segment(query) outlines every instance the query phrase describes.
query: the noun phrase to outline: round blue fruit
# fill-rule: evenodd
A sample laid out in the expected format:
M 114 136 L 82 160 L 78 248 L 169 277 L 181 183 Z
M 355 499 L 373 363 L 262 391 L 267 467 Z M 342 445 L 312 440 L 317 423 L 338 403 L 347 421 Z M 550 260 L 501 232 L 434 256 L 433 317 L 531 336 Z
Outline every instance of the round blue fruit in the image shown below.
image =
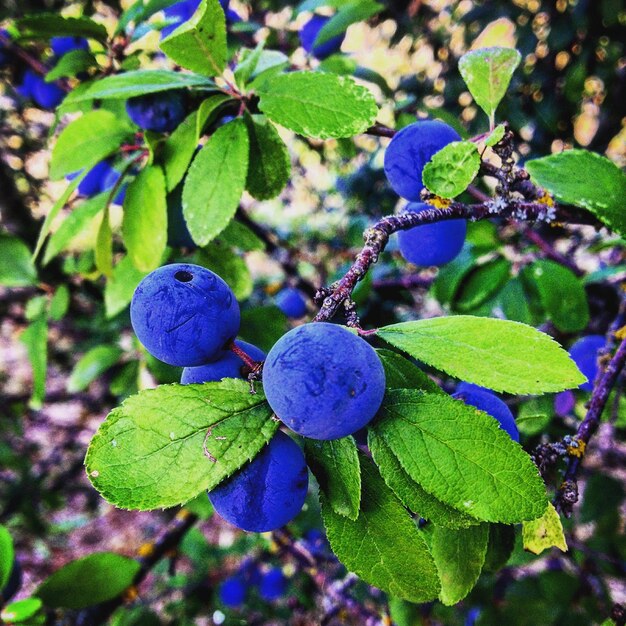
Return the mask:
M 195 367 L 187 367 L 183 369 L 181 380 L 182 384 L 202 383 L 222 380 L 224 378 L 243 378 L 242 374 L 242 370 L 245 366 L 244 362 L 236 354 L 226 349 L 218 359 L 208 364 Z M 243 350 L 255 361 L 263 361 L 266 356 L 264 352 L 252 344 L 239 340 L 235 340 L 236 345 Z
M 232 576 L 223 581 L 219 588 L 219 596 L 222 603 L 229 608 L 236 608 L 242 605 L 245 600 L 247 588 L 247 586 L 243 580 L 238 576 Z
M 7 65 L 11 59 L 11 53 L 6 49 L 6 45 L 0 41 L 0 67 Z M 10 33 L 4 29 L 0 29 L 0 35 L 10 40 L 11 38 Z
M 458 133 L 451 127 L 443 122 L 431 120 L 425 120 L 416 122 L 405 127 L 395 134 L 385 151 L 384 160 L 384 170 L 390 185 L 398 195 L 410 201 L 419 201 L 421 192 L 424 187 L 422 179 L 422 173 L 425 166 L 436 153 L 450 143 L 461 139 Z
M 323 27 L 330 19 L 330 17 L 318 15 L 314 15 L 302 28 L 299 35 L 301 44 L 304 49 L 318 59 L 322 60 L 339 51 L 345 37 L 345 33 L 336 36 L 321 44 L 314 45 L 316 39 L 320 31 Z
M 45 82 L 44 78 L 37 76 L 33 83 L 31 95 L 34 101 L 43 109 L 53 109 L 61 103 L 65 96 L 65 91 L 58 86 L 58 84 Z
M 588 381 L 580 385 L 580 389 L 586 391 L 592 391 L 594 382 L 598 373 L 598 352 L 606 345 L 606 338 L 601 335 L 589 335 L 580 339 L 573 344 L 569 351 L 570 356 L 580 370 Z
M 285 434 L 279 431 L 270 442 L 254 459 L 208 494 L 209 498 L 217 513 L 232 524 L 243 530 L 253 532 L 267 532 L 281 527 L 293 519 L 301 510 L 306 498 L 308 487 L 308 472 L 303 453 L 297 444 Z
M 263 386 L 269 404 L 280 420 L 298 434 L 315 439 L 332 440 L 352 434 L 367 424 L 374 416 L 380 407 L 385 389 L 385 377 L 383 367 L 374 349 L 362 339 L 345 328 L 334 324 L 320 322 L 303 325 L 288 332 L 274 345 L 269 353 L 263 369 Z
M 467 404 L 483 411 L 497 420 L 501 428 L 508 433 L 512 440 L 519 442 L 519 432 L 516 425 L 514 417 L 509 408 L 501 399 L 491 392 L 477 386 L 466 383 L 461 383 L 458 388 L 458 391 L 451 397 L 463 400 Z
M 168 221 L 167 228 L 168 238 L 167 242 L 169 247 L 176 247 L 195 248 L 196 244 L 193 240 L 189 231 L 183 215 L 182 198 L 183 184 L 181 183 L 175 187 L 173 191 L 167 196 L 167 215 Z
M 277 293 L 276 298 L 276 304 L 278 307 L 287 317 L 296 319 L 302 317 L 306 314 L 307 310 L 306 302 L 302 294 L 297 288 L 287 287 Z
M 284 595 L 287 588 L 288 581 L 280 568 L 272 568 L 262 576 L 259 588 L 260 595 L 264 600 L 269 601 L 277 600 Z
M 142 129 L 161 133 L 173 131 L 185 117 L 185 110 L 184 94 L 179 90 L 168 91 L 134 97 L 129 99 L 126 104 L 126 110 L 131 120 Z
M 109 162 L 105 160 L 96 164 L 87 174 L 78 186 L 77 190 L 80 195 L 89 197 L 98 194 L 104 190 L 104 183 L 106 178 L 112 170 Z M 72 180 L 78 176 L 78 173 L 74 173 L 67 176 L 67 180 Z
M 53 37 L 50 42 L 53 51 L 56 56 L 61 56 L 69 52 L 76 50 L 89 50 L 89 45 L 87 40 L 83 38 L 74 36 L 75 37 L 70 36 L 66 37 Z
M 21 83 L 16 86 L 16 90 L 22 97 L 27 98 L 32 98 L 34 89 L 36 83 L 38 79 L 38 75 L 34 71 L 30 69 L 26 69 L 21 79 Z
M 140 282 L 133 295 L 130 311 L 132 325 L 139 340 L 152 355 L 168 364 L 176 366 L 196 366 L 206 364 L 219 357 L 227 344 L 235 338 L 239 329 L 240 321 L 239 306 L 230 288 L 221 278 L 206 268 L 190 264 L 170 264 L 153 271 Z
M 441 266 L 451 261 L 461 252 L 465 239 L 467 227 L 466 220 L 461 219 L 450 220 L 421 225 L 398 233 L 398 241 L 401 254 L 407 261 L 420 266 Z M 419 213 L 434 208 L 426 203 L 409 203 L 406 208 L 407 212 Z

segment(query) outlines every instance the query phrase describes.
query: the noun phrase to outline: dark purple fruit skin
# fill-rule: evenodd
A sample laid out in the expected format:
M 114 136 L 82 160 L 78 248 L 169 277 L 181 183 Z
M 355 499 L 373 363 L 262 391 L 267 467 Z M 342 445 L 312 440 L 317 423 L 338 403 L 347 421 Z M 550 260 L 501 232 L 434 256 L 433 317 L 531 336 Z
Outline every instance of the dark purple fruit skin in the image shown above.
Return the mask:
M 582 391 L 592 391 L 594 382 L 598 372 L 598 351 L 605 346 L 606 340 L 604 336 L 600 335 L 588 335 L 575 342 L 570 348 L 569 353 L 572 359 L 576 364 L 580 371 L 585 375 L 588 380 L 579 387 Z
M 342 327 L 334 324 L 318 322 L 297 327 L 286 334 L 273 346 L 269 353 L 263 369 L 263 386 L 269 404 L 280 420 L 288 427 L 302 436 L 323 440 L 337 439 L 351 434 L 363 427 L 373 418 L 381 404 L 385 389 L 384 369 L 374 349 L 361 338 Z
M 297 288 L 287 287 L 280 290 L 276 296 L 276 304 L 281 311 L 288 317 L 293 319 L 297 319 L 306 315 L 307 309 L 306 302 L 301 292 Z
M 105 181 L 112 170 L 110 163 L 106 160 L 103 160 L 95 165 L 87 174 L 78 186 L 77 190 L 80 195 L 89 197 L 97 194 L 101 192 L 105 189 L 104 185 Z M 78 176 L 78 172 L 70 174 L 66 177 L 68 180 L 72 180 Z
M 46 83 L 43 77 L 37 77 L 32 88 L 32 98 L 42 109 L 53 109 L 59 105 L 65 96 L 65 91 L 58 86 L 56 83 Z
M 243 361 L 233 352 L 228 350 L 223 352 L 223 356 L 208 364 L 195 367 L 187 367 L 183 369 L 181 380 L 182 384 L 204 383 L 207 382 L 219 381 L 225 378 L 243 378 L 242 373 L 242 369 L 245 365 Z M 241 340 L 235 340 L 236 345 L 243 350 L 255 361 L 263 361 L 266 357 L 265 353 L 254 345 Z
M 203 365 L 219 357 L 226 345 L 236 337 L 240 323 L 239 306 L 230 288 L 220 277 L 203 267 L 190 264 L 171 264 L 157 269 L 144 278 L 135 290 L 130 308 L 131 322 L 138 339 L 152 355 L 168 364 L 182 367 Z
M 263 575 L 259 588 L 259 592 L 262 598 L 267 601 L 277 600 L 284 595 L 287 588 L 288 582 L 281 569 L 277 568 L 273 568 Z
M 453 398 L 462 400 L 467 404 L 485 412 L 492 417 L 497 420 L 501 429 L 508 433 L 513 441 L 519 442 L 520 436 L 514 417 L 508 406 L 497 396 L 493 393 L 478 386 L 466 383 L 461 383 L 458 387 L 457 393 L 453 394 Z
M 425 267 L 434 266 L 441 266 L 451 261 L 461 252 L 465 239 L 467 228 L 467 221 L 463 219 L 455 219 L 417 226 L 413 228 L 398 232 L 398 238 L 399 248 L 402 255 L 406 260 L 416 265 Z M 426 203 L 411 203 L 405 208 L 406 212 L 413 212 L 417 213 L 434 208 Z
M 319 45 L 313 45 L 322 27 L 328 22 L 330 18 L 326 16 L 314 15 L 302 28 L 299 35 L 302 46 L 307 52 L 313 54 L 317 59 L 322 60 L 339 51 L 345 37 L 345 33 L 338 35 Z
M 126 110 L 131 120 L 142 129 L 161 133 L 173 131 L 183 120 L 186 112 L 184 100 L 184 95 L 180 90 L 161 92 L 134 97 L 129 99 L 126 104 Z
M 210 500 L 218 514 L 232 524 L 243 530 L 251 532 L 266 532 L 282 527 L 294 518 L 302 509 L 308 490 L 308 472 L 303 453 L 295 442 L 285 434 L 279 431 L 270 442 L 254 459 L 208 494 Z
M 83 38 L 70 36 L 68 37 L 53 37 L 50 43 L 54 54 L 59 57 L 69 52 L 76 50 L 89 50 L 89 45 L 87 40 Z
M 423 188 L 422 173 L 425 166 L 436 153 L 450 143 L 462 139 L 452 127 L 442 122 L 433 120 L 425 120 L 416 122 L 405 127 L 395 134 L 385 151 L 384 162 L 384 170 L 390 185 L 397 194 L 410 201 L 416 202 L 420 200 L 420 194 Z
M 219 588 L 219 596 L 222 603 L 229 608 L 236 608 L 242 605 L 245 599 L 247 590 L 247 586 L 244 580 L 239 576 L 231 576 L 223 581 Z
M 9 578 L 4 588 L 0 592 L 0 599 L 2 600 L 1 604 L 9 602 L 22 586 L 22 569 L 19 561 L 15 558 Z

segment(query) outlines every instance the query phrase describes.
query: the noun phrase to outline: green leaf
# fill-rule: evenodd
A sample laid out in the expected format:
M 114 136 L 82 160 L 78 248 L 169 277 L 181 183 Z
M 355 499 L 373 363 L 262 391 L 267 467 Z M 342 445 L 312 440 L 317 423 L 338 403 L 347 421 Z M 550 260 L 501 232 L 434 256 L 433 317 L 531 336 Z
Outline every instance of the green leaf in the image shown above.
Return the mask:
M 71 562 L 55 572 L 41 584 L 35 593 L 44 603 L 48 608 L 62 608 L 79 609 L 94 605 L 115 598 L 131 585 L 135 576 L 141 567 L 139 562 L 124 556 L 109 552 L 99 552 Z
M 368 435 L 368 444 L 374 460 L 383 478 L 388 486 L 408 509 L 417 515 L 438 525 L 449 528 L 463 528 L 478 523 L 476 519 L 456 509 L 449 506 L 427 492 L 409 476 L 382 437 L 374 430 L 370 429 Z
M 422 175 L 424 185 L 433 193 L 444 198 L 454 198 L 464 191 L 477 175 L 480 165 L 480 157 L 476 145 L 468 141 L 457 141 L 449 144 L 435 154 L 425 166 Z
M 102 109 L 88 112 L 72 122 L 61 132 L 52 151 L 50 166 L 50 176 L 51 180 L 57 180 L 68 174 L 91 167 L 111 154 L 117 151 L 121 144 L 132 132 L 129 126 L 112 112 Z
M 95 252 L 94 250 L 96 268 L 103 274 L 108 277 L 112 275 L 113 257 L 113 253 L 112 249 L 113 243 L 113 235 L 110 223 L 110 218 L 109 205 L 107 204 L 103 213 L 101 222 L 97 234 Z
M 175 129 L 162 145 L 161 156 L 162 163 L 167 185 L 167 191 L 170 192 L 180 183 L 186 173 L 195 151 L 198 143 L 197 127 L 198 115 L 198 111 L 194 111 Z
M 188 88 L 217 89 L 215 83 L 208 78 L 195 74 L 178 72 L 170 70 L 158 69 L 160 70 L 140 70 L 130 71 L 110 76 L 94 81 L 79 92 L 73 92 L 68 95 L 65 102 L 78 102 L 96 99 L 127 99 L 131 97 L 176 89 Z
M 217 119 L 219 110 L 224 104 L 234 102 L 230 96 L 222 93 L 217 93 L 206 99 L 201 103 L 197 112 L 196 135 L 196 144 L 202 135 L 205 127 Z
M 465 277 L 469 274 L 476 264 L 477 260 L 480 256 L 480 252 L 473 246 L 465 244 L 459 255 L 449 263 L 439 269 L 434 285 L 434 292 L 437 300 L 443 304 L 447 304 L 451 302 Z
M 14 547 L 12 538 L 9 532 L 5 526 L 0 525 L 0 590 L 3 589 L 9 580 L 14 564 Z
M 43 606 L 43 602 L 38 598 L 26 598 L 4 606 L 0 614 L 0 619 L 5 623 L 9 623 L 11 624 L 23 622 L 32 618 L 38 613 Z
M 194 255 L 193 262 L 197 264 L 208 268 L 220 276 L 230 287 L 238 301 L 242 301 L 246 299 L 251 295 L 254 285 L 253 280 L 245 260 L 231 249 L 218 240 L 216 240 L 206 247 L 198 251 Z
M 395 389 L 402 388 L 419 389 L 433 393 L 444 393 L 435 382 L 426 375 L 421 369 L 399 354 L 385 349 L 377 349 L 377 353 L 380 358 L 384 368 L 387 389 Z
M 354 0 L 356 1 L 344 3 L 340 5 L 339 9 L 324 25 L 320 30 L 315 40 L 314 45 L 316 46 L 324 43 L 336 36 L 345 33 L 348 27 L 355 23 L 366 20 L 378 13 L 385 7 L 381 3 L 369 0 Z
M 183 194 L 183 215 L 192 238 L 200 246 L 206 245 L 226 227 L 236 211 L 245 186 L 248 167 L 248 157 L 249 141 L 245 123 L 241 118 L 237 118 L 218 129 L 194 159 L 185 180 Z
M 535 318 L 525 289 L 522 281 L 518 278 L 511 278 L 503 288 L 499 295 L 499 301 L 505 316 L 510 320 L 524 323 L 530 325 L 534 325 Z
M 554 396 L 542 396 L 540 397 L 531 397 L 520 406 L 516 420 L 516 424 L 521 434 L 528 435 L 535 435 L 545 431 L 551 421 L 554 414 Z
M 536 467 L 524 450 L 507 435 L 490 416 L 442 394 L 430 394 L 413 390 L 393 390 L 387 394 L 373 428 L 391 450 L 409 476 L 429 493 L 449 505 L 485 521 L 513 523 L 535 519 L 544 513 L 547 503 L 545 487 Z
M 578 387 L 585 379 L 567 353 L 549 336 L 523 324 L 505 320 L 466 316 L 434 318 L 396 324 L 379 329 L 378 336 L 417 359 L 462 380 L 484 386 L 497 391 L 526 394 L 550 392 Z
M 452 606 L 467 596 L 478 580 L 485 560 L 489 535 L 489 525 L 484 523 L 466 528 L 454 530 L 435 526 L 432 537 L 431 546 L 432 554 L 436 564 L 441 582 L 441 591 L 439 597 L 443 604 L 447 606 Z
M 505 124 L 498 124 L 494 129 L 485 139 L 484 142 L 485 146 L 490 147 L 494 146 L 501 141 L 504 136 L 506 129 Z
M 29 360 L 31 364 L 33 377 L 33 389 L 30 401 L 30 406 L 34 409 L 38 409 L 42 406 L 46 391 L 45 389 L 47 366 L 47 344 L 48 324 L 45 317 L 40 317 L 30 324 L 20 337 L 20 341 L 26 346 Z
M 374 97 L 369 90 L 357 84 L 349 78 L 326 73 L 300 71 L 276 75 L 264 83 L 257 89 L 260 97 L 259 108 L 271 120 L 299 134 L 323 139 L 345 137 L 350 137 L 363 132 L 375 121 L 378 110 Z
M 248 227 L 236 220 L 231 220 L 226 228 L 219 234 L 219 241 L 226 245 L 244 252 L 255 251 L 261 251 L 265 250 L 265 243 Z
M 39 254 L 51 227 L 53 221 L 61 210 L 65 205 L 71 195 L 88 173 L 88 169 L 85 169 L 75 177 L 69 184 L 61 195 L 54 204 L 46 216 L 42 225 L 34 251 L 32 255 L 33 263 Z
M 475 101 L 485 112 L 489 117 L 492 129 L 494 125 L 495 111 L 506 92 L 513 74 L 521 60 L 521 54 L 513 48 L 491 47 L 470 51 L 464 54 L 459 61 L 459 70 Z
M 259 200 L 267 200 L 275 197 L 281 192 L 288 182 L 291 171 L 291 164 L 288 150 L 278 133 L 274 125 L 262 115 L 245 116 L 249 135 L 249 167 L 247 175 L 246 188 L 252 196 Z
M 64 17 L 57 13 L 40 13 L 24 17 L 15 21 L 15 25 L 20 33 L 20 38 L 29 39 L 46 39 L 57 36 L 74 36 L 92 38 L 102 42 L 106 41 L 108 37 L 106 28 L 102 25 L 85 16 L 77 17 Z
M 80 49 L 70 51 L 62 56 L 54 67 L 45 75 L 45 81 L 49 83 L 64 77 L 74 77 L 78 74 L 92 67 L 97 66 L 97 61 L 93 54 L 87 50 Z
M 104 209 L 109 192 L 104 192 L 87 199 L 74 208 L 48 240 L 42 263 L 44 266 L 68 246 L 73 239 L 82 231 L 88 227 L 92 220 L 98 213 Z
M 420 605 L 414 604 L 398 598 L 389 597 L 389 613 L 394 626 L 418 626 L 422 621 L 422 614 Z
M 90 350 L 77 362 L 67 383 L 67 389 L 69 393 L 76 393 L 85 390 L 89 385 L 93 381 L 118 362 L 123 354 L 122 350 L 115 346 L 99 345 Z
M 533 181 L 548 190 L 558 201 L 587 209 L 610 228 L 622 236 L 626 236 L 626 214 L 623 209 L 623 200 L 626 193 L 626 174 L 614 163 L 601 155 L 583 150 L 570 150 L 526 162 L 525 167 L 530 174 Z
M 547 549 L 555 547 L 563 552 L 567 552 L 568 548 L 559 514 L 550 502 L 543 516 L 535 520 L 523 523 L 522 528 L 522 536 L 524 549 L 537 555 Z
M 130 258 L 126 255 L 114 268 L 111 276 L 106 282 L 104 294 L 106 317 L 110 318 L 114 317 L 126 308 L 131 301 L 135 289 L 139 283 L 147 274 L 135 268 Z
M 305 453 L 308 465 L 318 482 L 325 497 L 325 501 L 336 514 L 356 521 L 359 515 L 359 511 L 361 495 L 361 477 L 357 445 L 352 437 L 345 437 L 340 439 L 329 441 L 322 441 L 310 439 L 305 439 Z
M 589 307 L 586 294 L 582 283 L 571 270 L 551 260 L 543 259 L 534 262 L 524 269 L 524 279 L 533 282 L 539 297 L 542 306 L 557 329 L 565 333 L 574 333 L 583 330 L 589 322 Z
M 474 268 L 465 278 L 456 294 L 452 304 L 452 309 L 461 312 L 469 312 L 484 304 L 493 297 L 501 290 L 511 277 L 511 263 L 502 257 L 498 257 L 492 261 Z
M 372 462 L 361 456 L 362 490 L 361 507 L 358 518 L 354 521 L 336 513 L 322 494 L 322 515 L 331 547 L 341 562 L 365 581 L 392 595 L 417 603 L 430 601 L 436 598 L 440 588 L 436 568 L 422 535 L 400 502 L 386 486 Z
M 0 285 L 8 287 L 21 287 L 37 285 L 37 272 L 31 257 L 31 252 L 23 241 L 18 238 L 5 233 L 0 233 Z
M 241 49 L 239 58 L 241 58 L 234 71 L 236 83 L 241 90 L 244 90 L 246 85 L 255 71 L 262 55 L 265 41 L 261 40 L 254 49 L 245 48 Z
M 130 397 L 110 413 L 91 441 L 85 462 L 88 475 L 95 488 L 111 503 L 122 508 L 149 510 L 183 504 L 204 490 L 211 490 L 257 454 L 277 430 L 279 423 L 271 419 L 272 412 L 260 390 L 251 395 L 248 382 L 225 379 L 221 382 L 202 385 L 163 385 Z
M 212 76 L 218 76 L 225 70 L 227 58 L 226 31 L 225 15 L 218 0 L 203 0 L 191 19 L 185 22 L 160 43 L 161 50 L 178 65 L 195 72 Z
M 167 245 L 167 207 L 166 200 L 165 179 L 162 169 L 157 166 L 146 166 L 129 185 L 124 202 L 124 213 L 122 225 L 123 238 L 130 258 L 136 268 L 144 272 L 152 271 L 158 267 Z
M 68 286 L 62 283 L 56 290 L 50 302 L 49 313 L 50 320 L 59 321 L 66 315 L 70 302 L 70 296 Z
M 506 565 L 513 551 L 515 544 L 515 529 L 512 525 L 498 524 L 489 524 L 489 541 L 483 569 L 484 572 L 496 572 Z

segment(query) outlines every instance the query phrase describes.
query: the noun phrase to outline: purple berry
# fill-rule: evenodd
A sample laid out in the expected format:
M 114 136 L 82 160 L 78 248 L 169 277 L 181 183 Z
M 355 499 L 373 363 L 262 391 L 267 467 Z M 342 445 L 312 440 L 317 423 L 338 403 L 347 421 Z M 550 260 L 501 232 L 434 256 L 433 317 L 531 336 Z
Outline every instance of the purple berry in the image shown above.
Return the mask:
M 391 186 L 397 194 L 410 201 L 416 202 L 420 200 L 420 194 L 423 188 L 422 173 L 425 166 L 436 153 L 450 143 L 461 139 L 458 133 L 450 126 L 440 121 L 426 120 L 416 122 L 405 127 L 395 134 L 385 151 L 384 162 L 385 173 Z
M 573 344 L 569 351 L 570 356 L 579 369 L 588 380 L 579 387 L 582 391 L 592 391 L 594 382 L 598 373 L 598 352 L 606 345 L 606 340 L 604 336 L 600 335 L 589 335 L 580 339 Z
M 232 576 L 223 581 L 219 588 L 219 596 L 222 603 L 229 608 L 236 608 L 242 605 L 245 599 L 247 587 L 244 581 L 239 576 Z
M 406 260 L 416 265 L 427 267 L 444 265 L 452 260 L 461 252 L 465 239 L 467 227 L 466 219 L 455 219 L 417 226 L 407 230 L 399 231 L 398 236 L 399 248 L 402 255 Z M 406 212 L 418 213 L 434 208 L 430 205 L 421 203 L 409 203 L 406 208 Z
M 306 51 L 314 56 L 318 59 L 322 60 L 339 51 L 345 37 L 345 33 L 336 36 L 321 44 L 314 45 L 316 39 L 320 31 L 323 27 L 330 19 L 330 17 L 318 15 L 314 15 L 302 28 L 299 35 L 302 46 Z
M 130 98 L 126 104 L 126 110 L 131 120 L 142 129 L 161 133 L 173 131 L 180 123 L 184 119 L 186 111 L 183 92 L 178 90 L 154 93 Z
M 265 573 L 262 578 L 259 589 L 260 594 L 263 599 L 267 601 L 272 601 L 278 599 L 285 594 L 288 582 L 281 569 L 277 568 L 273 568 Z
M 232 351 L 226 350 L 223 355 L 213 362 L 195 367 L 187 367 L 183 369 L 181 380 L 182 384 L 202 383 L 222 380 L 224 378 L 243 378 L 242 373 L 242 369 L 245 365 L 243 361 Z M 247 353 L 250 357 L 256 361 L 263 361 L 266 356 L 264 352 L 255 346 L 244 341 L 236 340 L 236 345 Z
M 263 369 L 263 385 L 268 402 L 279 419 L 291 429 L 301 435 L 315 439 L 328 440 L 340 438 L 351 434 L 363 427 L 373 418 L 381 404 L 385 389 L 385 377 L 383 367 L 374 349 L 365 341 L 345 328 L 334 324 L 320 322 L 302 325 L 288 332 L 274 345 L 269 353 Z
M 209 498 L 217 513 L 232 524 L 243 530 L 254 532 L 265 532 L 277 529 L 291 521 L 302 509 L 308 491 L 308 472 L 303 453 L 295 442 L 285 434 L 279 431 L 270 442 L 254 459 L 208 494 Z
M 89 45 L 87 40 L 83 38 L 74 36 L 75 37 L 69 36 L 67 37 L 53 37 L 50 43 L 54 54 L 59 57 L 69 52 L 76 50 L 89 50 Z
M 43 109 L 54 109 L 61 103 L 65 96 L 65 91 L 58 86 L 58 84 L 45 82 L 44 78 L 37 76 L 32 87 L 32 91 L 31 95 L 33 100 Z
M 234 339 L 239 329 L 240 319 L 239 306 L 230 288 L 220 277 L 203 267 L 190 264 L 170 264 L 153 271 L 141 281 L 134 293 L 130 308 L 131 320 L 135 333 L 141 342 L 152 355 L 168 364 L 178 366 L 196 366 L 208 363 L 219 357 L 227 344 Z
M 111 164 L 105 160 L 96 164 L 88 173 L 78 186 L 77 190 L 80 195 L 89 197 L 97 194 L 101 192 L 105 189 L 104 185 L 107 177 L 112 171 Z M 65 177 L 69 180 L 72 180 L 78 176 L 78 173 L 73 173 Z
M 287 317 L 296 319 L 302 317 L 306 314 L 307 310 L 306 302 L 302 294 L 297 288 L 287 287 L 280 290 L 276 296 L 276 304 L 278 307 Z

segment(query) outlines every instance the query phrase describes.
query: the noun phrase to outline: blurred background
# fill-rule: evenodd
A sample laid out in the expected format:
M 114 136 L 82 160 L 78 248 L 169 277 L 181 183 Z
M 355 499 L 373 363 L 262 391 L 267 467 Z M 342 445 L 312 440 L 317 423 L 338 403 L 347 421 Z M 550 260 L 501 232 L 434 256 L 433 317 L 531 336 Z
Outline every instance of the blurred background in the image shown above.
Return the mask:
M 177 511 L 142 513 L 117 510 L 104 501 L 85 478 L 83 460 L 89 440 L 108 412 L 137 389 L 179 380 L 180 371 L 156 361 L 144 352 L 131 332 L 127 304 L 138 276 L 106 282 L 95 268 L 93 251 L 98 219 L 66 236 L 61 251 L 34 275 L 28 260 L 43 220 L 66 187 L 63 182 L 48 182 L 49 140 L 62 121 L 17 92 L 26 67 L 19 61 L 0 70 L 0 237 L 13 242 L 0 247 L 0 523 L 9 529 L 23 574 L 18 597 L 27 597 L 49 575 L 67 562 L 97 550 L 110 550 L 136 558 L 171 523 Z M 366 23 L 350 25 L 340 55 L 321 62 L 307 59 L 296 35 L 310 13 L 295 16 L 291 4 L 277 1 L 233 2 L 231 6 L 243 20 L 230 34 L 233 49 L 267 38 L 267 46 L 289 53 L 292 63 L 356 76 L 374 92 L 381 107 L 378 122 L 397 129 L 421 117 L 439 117 L 468 137 L 487 131 L 487 119 L 473 101 L 458 72 L 457 61 L 469 48 L 493 45 L 516 47 L 524 59 L 497 114 L 516 134 L 519 162 L 578 146 L 604 154 L 621 166 L 626 165 L 625 99 L 626 61 L 624 54 L 626 8 L 621 0 L 385 1 L 382 10 Z M 394 241 L 355 294 L 364 328 L 447 313 L 504 316 L 541 327 L 567 346 L 579 331 L 605 333 L 618 311 L 626 242 L 604 231 L 543 225 L 531 234 L 524 225 L 492 222 L 472 224 L 464 253 L 443 270 L 409 268 L 398 258 Z M 281 129 L 292 159 L 292 181 L 278 199 L 260 203 L 246 196 L 239 218 L 242 229 L 232 242 L 219 239 L 211 251 L 178 251 L 172 255 L 206 265 L 227 279 L 243 306 L 242 337 L 267 351 L 289 327 L 308 317 L 291 320 L 277 306 L 276 294 L 285 286 L 299 286 L 310 318 L 316 310 L 309 296 L 344 272 L 361 245 L 364 228 L 403 206 L 387 184 L 381 165 L 386 139 L 364 135 L 350 140 L 310 141 Z M 290 527 L 289 538 L 241 533 L 213 515 L 204 496 L 188 507 L 199 519 L 174 549 L 151 570 L 140 590 L 112 619 L 115 624 L 363 624 L 373 616 L 390 620 L 386 598 L 344 572 L 326 545 L 314 488 L 302 513 Z M 484 576 L 475 591 L 458 608 L 393 606 L 394 618 L 408 624 L 600 624 L 615 602 L 626 602 L 625 473 L 623 436 L 626 418 L 618 397 L 612 409 L 622 441 L 611 451 L 601 447 L 587 459 L 587 492 L 566 529 L 576 554 L 533 557 L 517 546 L 505 570 Z M 540 256 L 543 241 L 568 258 L 584 289 L 590 315 L 574 330 L 549 320 L 523 271 Z M 539 415 L 542 419 L 519 422 L 526 450 L 570 432 L 585 411 L 582 396 L 568 414 L 556 415 L 552 396 L 545 401 L 507 398 L 519 416 Z M 3 1 L 0 11 L 0 28 L 27 14 L 56 11 L 68 16 L 86 14 L 111 29 L 130 2 Z M 167 62 L 158 53 L 158 14 L 127 50 L 140 67 L 159 67 Z M 52 56 L 47 42 L 33 41 L 24 46 L 30 55 L 45 62 Z M 56 231 L 73 211 L 72 198 L 52 225 Z M 317 567 L 309 567 L 297 554 L 300 548 L 317 556 Z M 235 575 L 245 582 L 244 591 L 226 583 Z M 70 612 L 53 618 L 70 624 L 78 615 Z M 81 618 L 98 624 L 98 614 Z M 119 229 L 121 209 L 112 218 Z M 16 280 L 16 265 L 25 278 Z

